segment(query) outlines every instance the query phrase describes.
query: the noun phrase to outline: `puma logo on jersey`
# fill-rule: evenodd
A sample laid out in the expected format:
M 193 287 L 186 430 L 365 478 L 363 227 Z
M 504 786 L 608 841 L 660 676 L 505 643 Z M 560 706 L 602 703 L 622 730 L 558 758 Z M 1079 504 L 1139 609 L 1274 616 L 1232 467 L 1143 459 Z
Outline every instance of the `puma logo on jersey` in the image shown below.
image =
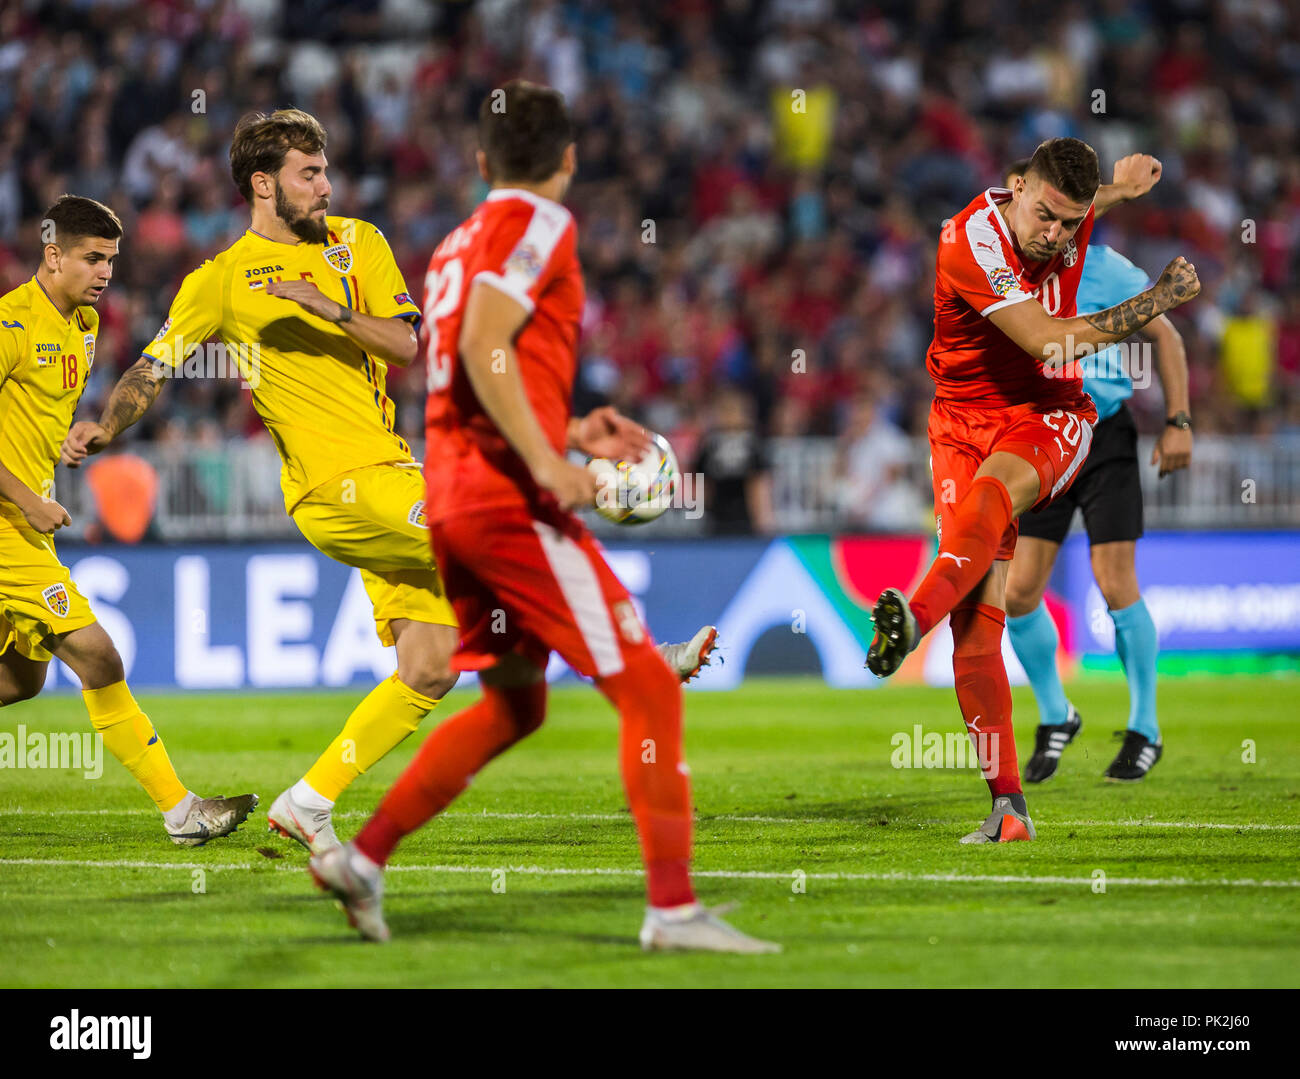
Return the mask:
M 970 556 L 962 557 L 956 555 L 948 552 L 942 552 L 939 556 L 940 559 L 949 558 L 953 560 L 957 563 L 960 569 L 964 563 L 970 561 Z

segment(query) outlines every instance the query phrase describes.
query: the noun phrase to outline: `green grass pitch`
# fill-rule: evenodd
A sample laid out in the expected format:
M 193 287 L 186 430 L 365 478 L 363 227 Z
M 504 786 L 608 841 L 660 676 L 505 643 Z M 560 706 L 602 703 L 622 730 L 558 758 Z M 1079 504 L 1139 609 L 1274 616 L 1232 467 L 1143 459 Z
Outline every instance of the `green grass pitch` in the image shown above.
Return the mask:
M 167 842 L 155 811 L 114 760 L 96 782 L 63 770 L 0 770 L 0 984 L 10 987 L 220 986 L 243 987 L 408 986 L 1295 986 L 1300 978 L 1300 735 L 1295 706 L 1300 679 L 1170 679 L 1160 686 L 1166 755 L 1145 783 L 1117 786 L 1100 780 L 1128 706 L 1122 679 L 1093 676 L 1070 687 L 1086 725 L 1053 781 L 1027 791 L 1039 841 L 977 848 L 956 843 L 988 810 L 984 785 L 973 770 L 893 768 L 891 736 L 920 722 L 927 732 L 960 729 L 951 691 L 898 687 L 872 692 L 834 691 L 810 680 L 751 680 L 738 692 L 687 697 L 687 747 L 698 819 L 695 862 L 701 899 L 741 903 L 730 917 L 741 928 L 784 944 L 780 956 L 642 955 L 635 941 L 644 902 L 637 844 L 618 778 L 614 713 L 588 686 L 555 690 L 544 729 L 486 769 L 452 811 L 403 843 L 387 879 L 391 945 L 361 943 L 333 904 L 311 886 L 301 848 L 265 833 L 265 810 L 334 735 L 359 693 L 141 696 L 185 782 L 207 794 L 258 791 L 263 805 L 235 836 L 192 851 Z M 0 732 L 86 730 L 80 700 L 62 695 L 3 710 Z M 417 735 L 364 777 L 339 802 L 340 834 L 350 836 L 411 755 Z M 1022 764 L 1037 717 L 1028 691 L 1015 691 Z M 467 688 L 440 706 L 444 716 L 473 698 Z

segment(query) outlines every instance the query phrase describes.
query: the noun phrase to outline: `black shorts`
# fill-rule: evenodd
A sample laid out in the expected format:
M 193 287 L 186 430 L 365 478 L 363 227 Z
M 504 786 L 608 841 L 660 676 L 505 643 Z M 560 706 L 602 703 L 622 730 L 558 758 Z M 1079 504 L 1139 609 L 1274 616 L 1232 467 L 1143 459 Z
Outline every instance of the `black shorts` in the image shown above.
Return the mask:
M 1081 508 L 1090 545 L 1123 541 L 1135 541 L 1143 535 L 1143 509 L 1135 423 L 1127 406 L 1121 403 L 1119 411 L 1096 426 L 1090 453 L 1073 485 L 1053 502 L 1039 510 L 1023 513 L 1019 519 L 1019 535 L 1061 544 L 1068 535 L 1076 508 Z

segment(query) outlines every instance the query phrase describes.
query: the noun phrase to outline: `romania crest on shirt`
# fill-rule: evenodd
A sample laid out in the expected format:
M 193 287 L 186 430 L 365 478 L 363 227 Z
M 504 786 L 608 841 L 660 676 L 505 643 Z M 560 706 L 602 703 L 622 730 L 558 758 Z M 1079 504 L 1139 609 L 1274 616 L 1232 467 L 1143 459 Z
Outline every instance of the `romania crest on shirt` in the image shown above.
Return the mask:
M 59 617 L 67 617 L 70 605 L 68 593 L 63 583 L 56 583 L 45 588 L 41 594 L 43 600 L 52 612 Z
M 349 246 L 345 244 L 337 244 L 324 249 L 323 253 L 326 260 L 334 269 L 341 273 L 349 272 L 353 264 L 353 257 Z
M 95 347 L 95 336 L 92 332 L 84 335 L 83 343 L 87 369 L 93 366 Z
M 408 523 L 420 528 L 428 528 L 424 500 L 419 500 L 412 505 L 408 515 Z

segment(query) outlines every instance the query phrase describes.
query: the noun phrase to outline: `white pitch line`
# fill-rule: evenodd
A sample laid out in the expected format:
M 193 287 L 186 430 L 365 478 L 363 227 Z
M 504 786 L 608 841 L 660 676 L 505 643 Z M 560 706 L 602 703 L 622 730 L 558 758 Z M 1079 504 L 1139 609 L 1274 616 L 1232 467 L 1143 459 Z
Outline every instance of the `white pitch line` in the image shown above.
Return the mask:
M 1094 877 L 1039 876 L 980 874 L 891 872 L 887 873 L 810 872 L 802 874 L 804 880 L 831 882 L 989 883 L 1031 885 L 1095 885 Z M 570 877 L 603 877 L 642 878 L 643 870 L 601 867 L 580 867 L 413 865 L 388 866 L 389 871 L 458 874 L 490 874 L 502 871 L 520 875 Z M 55 867 L 244 870 L 253 868 L 249 863 L 213 863 L 39 859 L 0 859 L 0 866 L 13 865 Z M 1150 887 L 1233 887 L 1300 888 L 1300 880 L 1215 879 L 1106 877 L 1105 885 L 1128 885 Z M 695 870 L 692 877 L 714 879 L 791 881 L 794 877 L 794 872 L 764 871 Z M 304 867 L 275 865 L 275 870 L 301 872 Z
M 139 860 L 92 860 L 68 859 L 2 858 L 0 862 L 0 866 L 63 866 L 93 868 L 128 868 L 186 870 L 198 869 L 209 870 L 248 870 L 253 867 L 250 863 L 158 862 Z
M 1135 818 L 1110 821 L 1102 820 L 1056 820 L 1049 817 L 1036 822 L 1038 827 L 1123 827 L 1281 831 L 1300 831 L 1300 824 L 1278 823 L 1246 823 L 1183 821 L 1160 821 Z M 629 813 L 580 813 L 465 811 L 451 810 L 439 816 L 459 819 L 544 820 L 633 821 Z M 699 824 L 712 822 L 782 824 L 809 826 L 837 824 L 870 825 L 872 818 L 816 817 L 780 817 L 753 815 L 713 814 L 696 817 Z M 70 816 L 142 816 L 156 813 L 143 808 L 29 810 L 23 809 L 0 810 L 0 817 L 11 816 L 53 817 Z M 949 817 L 890 821 L 891 826 L 919 824 L 959 825 L 970 823 L 968 818 Z M 371 816 L 368 810 L 351 810 L 334 814 L 335 819 L 363 819 Z

